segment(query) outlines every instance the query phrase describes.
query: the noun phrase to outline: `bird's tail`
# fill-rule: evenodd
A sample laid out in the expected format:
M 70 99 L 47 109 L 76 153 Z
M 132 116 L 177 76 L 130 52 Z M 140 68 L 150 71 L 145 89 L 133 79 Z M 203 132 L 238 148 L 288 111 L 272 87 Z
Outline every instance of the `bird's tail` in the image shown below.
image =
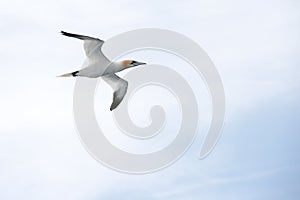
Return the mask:
M 75 77 L 79 75 L 77 75 L 79 71 L 75 71 L 75 72 L 68 73 L 57 76 L 58 77 Z

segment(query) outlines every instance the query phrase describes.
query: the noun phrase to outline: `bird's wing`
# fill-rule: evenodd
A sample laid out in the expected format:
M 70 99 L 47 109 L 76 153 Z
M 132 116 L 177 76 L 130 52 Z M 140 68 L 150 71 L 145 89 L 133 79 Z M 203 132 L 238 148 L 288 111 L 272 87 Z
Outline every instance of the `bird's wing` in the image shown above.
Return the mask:
M 110 74 L 108 75 L 102 76 L 103 80 L 111 86 L 114 91 L 113 96 L 113 101 L 110 108 L 111 111 L 117 107 L 120 104 L 124 97 L 127 91 L 128 83 L 127 81 L 114 74 Z
M 109 61 L 102 52 L 101 50 L 102 44 L 103 46 L 104 41 L 97 38 L 92 37 L 83 35 L 75 34 L 62 31 L 61 30 L 61 34 L 65 36 L 72 37 L 83 40 L 84 42 L 84 48 L 86 56 L 91 59 L 97 59 L 95 58 L 101 59 L 105 59 L 105 61 Z

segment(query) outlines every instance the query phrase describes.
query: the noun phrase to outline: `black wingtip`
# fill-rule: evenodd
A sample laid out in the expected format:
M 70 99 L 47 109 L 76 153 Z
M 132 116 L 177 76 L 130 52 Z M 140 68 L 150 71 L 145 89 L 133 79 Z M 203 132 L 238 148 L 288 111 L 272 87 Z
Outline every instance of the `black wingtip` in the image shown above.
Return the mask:
M 60 31 L 60 32 L 62 35 L 66 35 L 66 37 L 69 33 L 64 31 Z
M 75 71 L 71 73 L 73 77 L 76 77 L 79 72 L 80 71 Z

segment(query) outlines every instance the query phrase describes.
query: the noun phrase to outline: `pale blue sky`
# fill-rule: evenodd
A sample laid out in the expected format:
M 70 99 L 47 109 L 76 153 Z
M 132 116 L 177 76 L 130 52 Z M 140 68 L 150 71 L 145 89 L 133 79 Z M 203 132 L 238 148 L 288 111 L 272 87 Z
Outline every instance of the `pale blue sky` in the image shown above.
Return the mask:
M 299 81 L 300 23 L 299 2 L 295 0 L 257 1 L 216 0 L 208 1 L 115 1 L 28 1 L 8 0 L 0 3 L 1 48 L 0 53 L 1 62 L 0 107 L 0 199 L 76 199 L 80 200 L 113 199 L 203 199 L 208 200 L 231 199 L 300 199 L 300 159 L 299 155 L 300 131 Z M 59 35 L 60 29 L 93 35 L 106 39 L 125 31 L 145 27 L 163 28 L 173 30 L 186 35 L 201 45 L 216 64 L 224 83 L 227 100 L 226 120 L 222 136 L 213 152 L 204 160 L 197 160 L 202 137 L 198 138 L 184 157 L 167 169 L 152 174 L 142 175 L 128 175 L 113 171 L 103 166 L 92 158 L 85 150 L 76 133 L 72 113 L 72 96 L 75 80 L 59 80 L 54 76 L 78 68 L 84 57 L 81 43 L 75 40 L 67 39 Z M 111 101 L 107 96 L 105 106 Z

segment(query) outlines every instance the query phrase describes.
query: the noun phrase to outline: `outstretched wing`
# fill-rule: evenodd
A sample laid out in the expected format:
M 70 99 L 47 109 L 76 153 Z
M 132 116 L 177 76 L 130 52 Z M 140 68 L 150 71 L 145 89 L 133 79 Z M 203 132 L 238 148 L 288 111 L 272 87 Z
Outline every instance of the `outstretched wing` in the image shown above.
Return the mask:
M 111 112 L 113 110 L 120 104 L 124 97 L 127 91 L 128 86 L 128 82 L 125 80 L 114 74 L 110 74 L 108 75 L 102 76 L 103 80 L 109 84 L 112 88 L 114 90 L 113 97 L 113 101 L 110 108 Z
M 104 42 L 104 41 L 97 38 L 92 37 L 83 35 L 75 34 L 62 31 L 61 30 L 61 34 L 65 36 L 72 37 L 79 39 L 84 41 L 84 47 L 85 53 L 88 58 L 100 58 L 108 60 L 103 53 L 102 54 L 101 48 Z

